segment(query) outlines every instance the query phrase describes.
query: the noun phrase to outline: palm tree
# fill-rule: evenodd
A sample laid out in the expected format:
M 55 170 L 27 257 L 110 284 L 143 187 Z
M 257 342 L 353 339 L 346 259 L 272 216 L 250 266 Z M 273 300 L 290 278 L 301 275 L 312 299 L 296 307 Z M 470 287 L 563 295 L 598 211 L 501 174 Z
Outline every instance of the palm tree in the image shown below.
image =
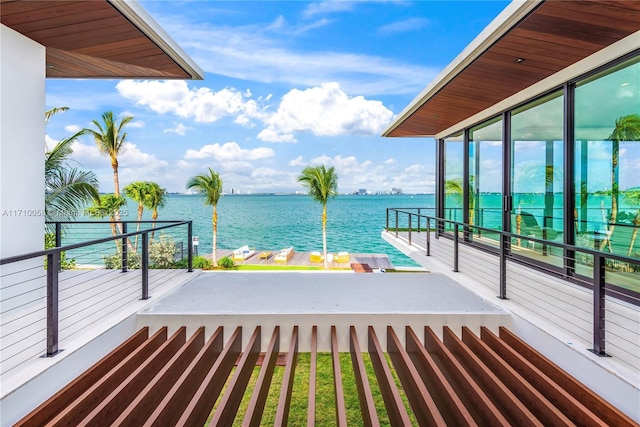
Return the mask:
M 117 236 L 117 232 L 115 224 L 116 217 L 121 208 L 127 204 L 126 199 L 122 196 L 116 196 L 113 194 L 106 194 L 99 197 L 100 198 L 93 203 L 95 204 L 87 209 L 90 216 L 103 218 L 109 216 L 111 223 L 111 228 L 113 236 Z
M 148 192 L 144 202 L 146 207 L 152 210 L 152 228 L 155 228 L 156 223 L 158 216 L 158 208 L 165 206 L 167 199 L 167 190 L 163 188 L 158 184 L 154 182 L 150 182 Z M 151 236 L 151 240 L 153 240 L 154 232 L 152 232 Z
M 118 172 L 118 155 L 124 153 L 127 133 L 122 131 L 124 126 L 133 120 L 132 116 L 124 116 L 118 125 L 113 113 L 109 111 L 102 114 L 103 124 L 95 120 L 91 121 L 98 130 L 90 129 L 84 129 L 84 132 L 92 134 L 101 153 L 109 156 L 110 158 L 114 176 L 114 196 L 120 196 Z
M 151 187 L 151 183 L 142 181 L 135 181 L 124 187 L 123 190 L 124 194 L 138 203 L 137 216 L 137 224 L 136 231 L 140 230 L 141 223 L 140 222 L 142 218 L 146 200 L 150 193 Z M 136 235 L 134 242 L 134 246 L 137 252 L 138 244 L 138 235 Z
M 83 133 L 79 132 L 72 136 L 59 141 L 52 149 L 45 152 L 45 221 L 68 221 L 74 219 L 86 204 L 98 198 L 98 179 L 93 172 L 82 171 L 70 166 L 68 158 L 72 152 L 71 144 Z M 59 112 L 66 111 L 67 107 L 51 109 L 45 113 L 45 121 L 48 122 L 49 118 Z M 54 232 L 50 228 L 47 232 Z
M 322 204 L 322 221 L 323 243 L 324 269 L 328 269 L 326 234 L 326 228 L 327 218 L 326 209 L 327 203 L 330 197 L 334 197 L 338 194 L 337 189 L 338 177 L 333 166 L 327 169 L 322 165 L 320 166 L 309 166 L 305 167 L 300 176 L 296 180 L 309 189 L 309 194 L 313 200 Z
M 198 193 L 205 198 L 205 204 L 213 206 L 212 220 L 213 234 L 212 244 L 213 260 L 213 266 L 217 268 L 217 249 L 216 245 L 217 233 L 217 225 L 218 221 L 217 214 L 217 204 L 222 193 L 222 181 L 218 173 L 209 168 L 209 174 L 198 175 L 190 178 L 186 184 L 186 188 L 195 190 Z
M 607 238 L 603 239 L 600 250 L 603 250 L 607 244 L 612 252 L 612 248 L 610 239 L 614 231 L 618 213 L 619 191 L 619 146 L 620 141 L 640 141 L 640 114 L 630 114 L 616 119 L 615 123 L 615 127 L 611 134 L 607 139 L 612 141 L 611 191 L 610 192 L 611 198 L 611 214 L 610 214 Z

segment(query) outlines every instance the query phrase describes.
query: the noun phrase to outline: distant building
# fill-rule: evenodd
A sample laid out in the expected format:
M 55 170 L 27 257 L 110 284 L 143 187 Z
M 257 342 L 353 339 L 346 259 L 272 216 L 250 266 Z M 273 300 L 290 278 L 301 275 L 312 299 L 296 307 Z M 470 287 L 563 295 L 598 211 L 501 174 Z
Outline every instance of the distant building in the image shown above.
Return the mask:
M 361 195 L 365 195 L 367 194 L 367 190 L 365 189 L 359 189 L 357 193 L 357 194 Z
M 403 194 L 403 192 L 401 188 L 392 188 L 391 190 L 391 194 Z

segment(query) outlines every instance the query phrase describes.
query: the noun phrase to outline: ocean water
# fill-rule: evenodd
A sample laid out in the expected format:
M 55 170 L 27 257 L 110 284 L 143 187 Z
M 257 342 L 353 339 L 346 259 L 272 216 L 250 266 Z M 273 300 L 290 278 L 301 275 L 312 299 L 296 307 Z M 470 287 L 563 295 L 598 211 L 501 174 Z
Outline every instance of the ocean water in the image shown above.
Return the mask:
M 246 244 L 260 250 L 276 250 L 291 246 L 297 251 L 322 251 L 321 205 L 305 195 L 224 195 L 218 203 L 218 249 L 235 249 Z M 386 208 L 432 208 L 435 204 L 434 194 L 420 195 L 340 195 L 328 201 L 327 246 L 329 252 L 383 253 L 388 255 L 395 266 L 417 266 L 417 264 L 381 238 L 381 232 L 386 225 Z M 204 204 L 201 196 L 170 194 L 165 206 L 159 210 L 159 220 L 193 220 L 193 235 L 199 237 L 199 254 L 211 253 L 212 247 L 212 208 Z M 479 225 L 491 228 L 501 228 L 501 196 L 497 194 L 485 194 L 481 196 L 482 217 Z M 79 241 L 108 236 L 111 231 L 105 226 L 101 230 L 85 227 L 66 234 L 62 244 L 70 244 Z M 541 220 L 544 208 L 544 194 L 531 195 L 519 195 L 517 199 L 523 210 L 529 211 Z M 609 205 L 611 201 L 593 197 L 589 204 L 589 229 L 596 229 L 602 221 L 602 206 Z M 95 259 L 74 253 L 80 263 L 99 263 L 105 248 L 109 252 L 113 251 L 113 244 L 109 243 L 95 249 Z M 558 230 L 562 229 L 561 211 L 562 195 L 556 195 L 553 226 Z M 136 220 L 136 203 L 130 200 L 122 215 L 122 220 Z M 459 208 L 444 212 L 448 218 L 461 221 L 462 213 Z M 620 211 L 636 211 L 638 206 L 627 206 L 622 202 Z M 446 205 L 455 206 L 461 201 L 451 198 Z M 186 233 L 182 230 L 176 240 L 185 240 Z M 406 216 L 400 219 L 400 227 L 407 226 Z M 151 212 L 145 211 L 143 219 L 150 220 Z M 390 225 L 395 226 L 395 214 L 391 214 Z M 429 209 L 422 214 L 434 215 L 434 211 Z
M 218 228 L 217 243 L 219 248 L 233 249 L 246 245 L 260 249 L 275 250 L 291 246 L 297 251 L 322 251 L 322 205 L 303 195 L 226 195 L 221 198 L 218 207 Z M 345 251 L 367 253 L 386 253 L 395 266 L 416 266 L 417 264 L 382 239 L 380 235 L 386 223 L 386 207 L 433 206 L 433 195 L 401 196 L 375 196 L 341 195 L 330 200 L 327 207 L 327 251 L 332 252 Z M 211 253 L 212 229 L 211 217 L 212 207 L 204 205 L 202 197 L 194 195 L 170 195 L 166 206 L 160 213 L 160 219 L 193 219 L 194 235 L 199 237 L 199 253 Z

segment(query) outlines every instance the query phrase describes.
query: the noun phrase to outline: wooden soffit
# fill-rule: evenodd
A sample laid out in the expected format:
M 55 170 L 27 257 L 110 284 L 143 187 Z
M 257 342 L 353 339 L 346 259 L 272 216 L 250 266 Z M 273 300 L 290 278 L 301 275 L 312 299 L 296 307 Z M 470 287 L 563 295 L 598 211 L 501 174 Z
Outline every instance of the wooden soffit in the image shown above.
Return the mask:
M 134 3 L 117 0 L 71 1 L 49 0 L 0 0 L 0 23 L 45 46 L 46 50 L 46 76 L 53 78 L 151 78 L 174 79 L 202 79 L 202 72 L 139 6 Z
M 457 73 L 447 74 L 434 91 L 433 84 L 413 101 L 383 135 L 393 137 L 424 136 L 434 136 L 470 117 L 618 41 L 640 30 L 640 0 L 590 0 L 572 1 L 548 0 L 542 2 L 506 29 L 497 29 L 504 33 Z

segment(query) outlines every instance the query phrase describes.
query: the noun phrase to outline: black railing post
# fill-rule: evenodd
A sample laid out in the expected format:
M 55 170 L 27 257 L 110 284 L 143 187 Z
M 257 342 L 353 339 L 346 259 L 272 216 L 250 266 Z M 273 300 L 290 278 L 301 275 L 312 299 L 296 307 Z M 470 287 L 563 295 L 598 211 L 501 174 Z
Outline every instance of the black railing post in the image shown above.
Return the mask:
M 149 298 L 149 291 L 148 287 L 149 283 L 148 278 L 148 233 L 144 232 L 142 235 L 142 257 L 141 261 L 142 279 L 142 300 L 145 300 Z
M 59 313 L 58 309 L 59 293 L 59 286 L 58 275 L 60 267 L 60 252 L 55 252 L 47 255 L 47 342 L 46 357 L 53 356 L 59 352 L 58 346 L 59 334 Z
M 188 235 L 187 239 L 188 243 L 188 272 L 192 272 L 193 270 L 193 242 L 192 244 L 193 236 L 193 232 L 192 221 L 187 222 L 188 230 Z
M 500 254 L 499 269 L 500 267 L 499 276 L 499 299 L 507 299 L 506 292 L 506 273 L 507 245 L 507 241 L 508 237 L 505 233 L 500 233 Z
M 61 244 L 62 236 L 62 224 L 59 222 L 55 222 L 55 247 L 59 247 L 63 244 Z
M 605 257 L 599 254 L 594 254 L 593 279 L 593 347 L 592 352 L 599 356 L 607 356 L 605 349 Z
M 408 240 L 409 246 L 413 245 L 412 244 L 412 214 L 410 213 L 408 213 L 408 231 L 409 229 Z
M 421 219 L 420 214 L 421 216 L 421 208 L 418 208 L 418 212 L 417 221 L 418 219 L 417 229 L 418 233 L 420 233 Z
M 459 270 L 458 265 L 458 258 L 459 242 L 459 238 L 458 234 L 459 232 L 459 228 L 458 223 L 455 223 L 454 226 L 454 267 L 453 271 L 456 272 L 460 271 Z
M 389 231 L 389 208 L 387 208 L 386 211 L 386 230 Z
M 126 237 L 122 239 L 122 273 L 126 273 L 128 269 L 128 250 L 127 239 Z M 126 222 L 122 222 L 122 230 L 123 234 L 127 234 L 127 224 Z
M 396 222 L 395 233 L 395 237 L 398 238 L 398 232 L 399 222 L 398 220 L 399 214 L 397 210 L 395 212 Z
M 426 226 L 426 234 L 427 232 L 426 239 L 426 255 L 429 256 L 430 256 L 430 233 L 431 235 L 430 226 L 430 218 L 426 218 L 427 223 Z

